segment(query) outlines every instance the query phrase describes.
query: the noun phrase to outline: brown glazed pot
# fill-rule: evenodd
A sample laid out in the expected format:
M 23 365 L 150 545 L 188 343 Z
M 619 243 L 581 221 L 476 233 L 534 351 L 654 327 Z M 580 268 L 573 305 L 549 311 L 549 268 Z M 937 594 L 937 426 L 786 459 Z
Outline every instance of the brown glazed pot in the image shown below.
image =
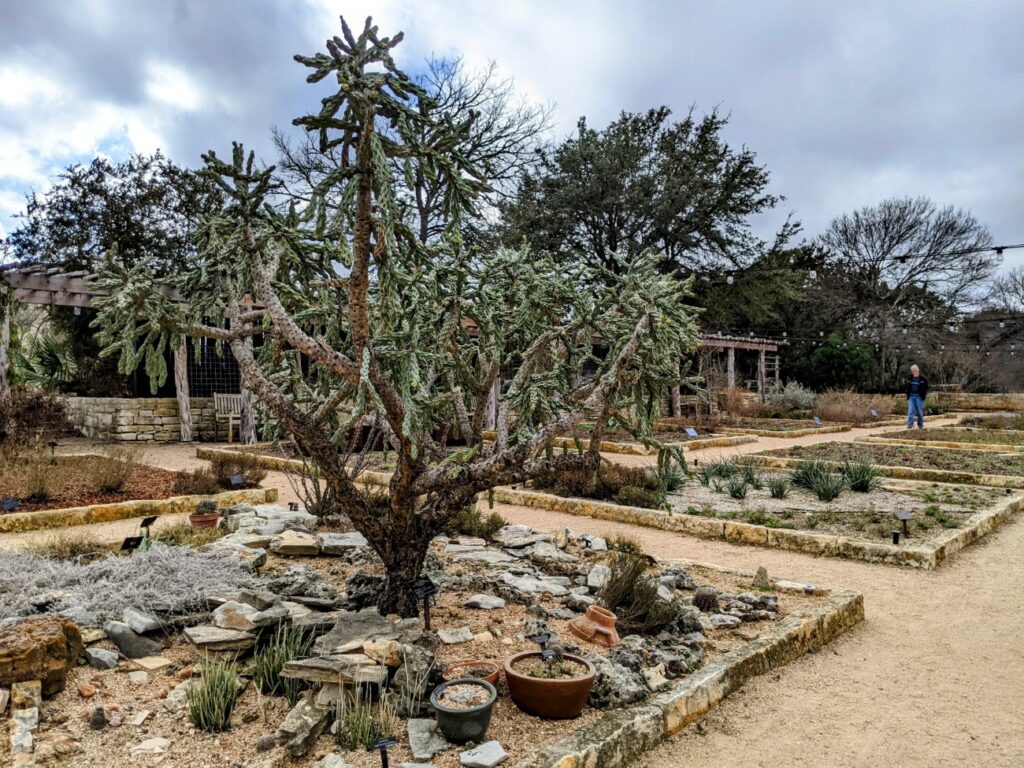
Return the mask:
M 574 634 L 583 639 L 598 645 L 609 648 L 618 644 L 620 639 L 615 627 L 617 616 L 605 608 L 595 605 L 590 605 L 584 614 L 570 621 L 569 628 Z
M 518 708 L 529 714 L 552 719 L 565 719 L 578 717 L 586 705 L 595 679 L 595 666 L 588 661 L 575 655 L 565 654 L 563 658 L 584 666 L 587 671 L 580 677 L 568 679 L 548 679 L 531 677 L 515 670 L 513 666 L 525 659 L 535 658 L 539 660 L 542 656 L 538 651 L 516 653 L 504 661 L 504 671 L 511 698 Z
M 443 675 L 443 679 L 447 682 L 457 679 L 470 677 L 468 670 L 475 668 L 485 668 L 489 670 L 488 674 L 478 677 L 494 686 L 498 684 L 501 667 L 497 662 L 489 660 L 468 660 L 454 662 L 448 665 Z

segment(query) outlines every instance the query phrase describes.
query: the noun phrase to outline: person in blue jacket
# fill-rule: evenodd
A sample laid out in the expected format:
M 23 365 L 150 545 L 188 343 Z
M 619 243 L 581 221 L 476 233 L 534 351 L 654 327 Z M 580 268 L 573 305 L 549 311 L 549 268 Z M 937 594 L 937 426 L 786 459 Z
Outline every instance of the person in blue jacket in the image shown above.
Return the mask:
M 913 429 L 915 414 L 916 414 L 918 428 L 923 430 L 924 410 L 924 403 L 928 389 L 928 383 L 925 377 L 921 375 L 919 367 L 915 364 L 911 366 L 910 375 L 907 381 L 906 390 L 908 405 L 907 429 Z

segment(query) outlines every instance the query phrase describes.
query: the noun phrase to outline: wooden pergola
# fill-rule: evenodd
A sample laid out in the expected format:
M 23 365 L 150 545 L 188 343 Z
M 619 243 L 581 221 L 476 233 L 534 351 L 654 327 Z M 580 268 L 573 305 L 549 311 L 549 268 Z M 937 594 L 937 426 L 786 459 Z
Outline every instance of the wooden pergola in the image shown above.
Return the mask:
M 767 353 L 777 353 L 780 345 L 786 345 L 786 340 L 718 334 L 702 333 L 700 337 L 700 348 L 710 350 L 725 351 L 727 358 L 727 385 L 730 389 L 736 386 L 736 373 L 735 358 L 736 350 L 758 351 L 757 384 L 757 391 L 759 399 L 764 400 L 767 384 Z
M 84 271 L 65 272 L 62 268 L 22 264 L 0 265 L 0 402 L 10 402 L 12 394 L 8 376 L 10 365 L 10 332 L 14 302 L 42 306 L 61 306 L 79 309 L 91 307 L 93 299 L 109 295 L 98 285 L 98 275 Z M 184 340 L 173 352 L 175 396 L 178 402 L 181 442 L 191 442 L 193 437 L 192 418 L 187 367 L 187 346 Z M 242 384 L 242 425 L 252 424 L 252 395 Z M 182 300 L 172 288 L 165 288 L 168 298 Z M 242 434 L 242 442 L 253 442 L 256 436 Z

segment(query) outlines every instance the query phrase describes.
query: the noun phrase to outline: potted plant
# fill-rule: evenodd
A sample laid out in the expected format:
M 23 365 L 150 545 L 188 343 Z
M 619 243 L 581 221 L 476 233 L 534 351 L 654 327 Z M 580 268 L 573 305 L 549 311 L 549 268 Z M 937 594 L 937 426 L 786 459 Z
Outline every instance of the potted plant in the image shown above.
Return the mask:
M 194 513 L 190 514 L 189 521 L 193 528 L 209 528 L 216 527 L 220 518 L 217 508 L 216 502 L 212 500 L 206 499 L 198 503 Z
M 585 659 L 574 655 L 558 653 L 548 650 L 517 653 L 504 661 L 504 672 L 512 700 L 522 711 L 538 716 L 555 719 L 565 719 L 579 716 L 586 704 L 593 686 L 596 671 L 594 665 Z
M 455 743 L 474 742 L 482 742 L 490 722 L 492 710 L 497 694 L 495 687 L 487 681 L 474 678 L 459 678 L 441 684 L 431 694 L 431 703 L 435 710 L 438 727 L 447 740 Z
M 497 662 L 489 660 L 467 660 L 454 662 L 448 665 L 443 675 L 444 681 L 452 681 L 456 679 L 467 678 L 484 680 L 492 685 L 497 685 L 500 673 L 500 666 Z

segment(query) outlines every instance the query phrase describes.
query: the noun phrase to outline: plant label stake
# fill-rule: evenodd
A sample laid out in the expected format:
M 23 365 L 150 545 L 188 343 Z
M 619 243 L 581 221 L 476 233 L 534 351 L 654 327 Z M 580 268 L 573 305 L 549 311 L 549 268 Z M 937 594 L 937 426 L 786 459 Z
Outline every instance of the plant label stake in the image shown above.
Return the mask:
M 561 658 L 561 653 L 555 649 L 550 649 L 546 647 L 551 638 L 550 633 L 541 633 L 528 638 L 533 642 L 539 645 L 540 649 L 540 655 L 543 661 L 549 664 L 558 660 Z
M 909 511 L 901 510 L 895 513 L 896 518 L 901 521 L 902 533 L 904 537 L 909 537 L 908 521 L 913 517 Z
M 822 423 L 820 417 L 814 415 L 813 420 L 814 422 L 817 426 L 821 426 Z
M 19 505 L 18 499 L 13 497 L 8 497 L 0 501 L 0 508 L 2 508 L 4 512 L 9 513 L 15 511 Z
M 144 518 L 140 523 L 140 528 L 142 532 L 142 540 L 141 548 L 144 550 L 149 550 L 151 543 L 151 527 L 157 519 L 156 515 Z
M 133 536 L 125 538 L 121 545 L 120 550 L 124 552 L 130 552 L 139 549 L 143 541 L 143 536 Z
M 373 743 L 373 747 L 380 750 L 381 762 L 382 768 L 389 768 L 389 761 L 387 751 L 390 747 L 396 746 L 397 742 L 395 738 L 387 737 L 389 738 L 384 738 L 378 739 Z
M 424 629 L 430 632 L 430 598 L 437 594 L 437 587 L 428 576 L 421 576 L 411 582 L 411 589 L 416 597 L 423 600 L 424 606 Z
M 289 511 L 295 512 L 299 512 L 299 507 L 298 503 L 293 501 L 294 502 L 289 502 L 288 509 L 289 507 Z
M 692 438 L 698 437 L 698 433 L 696 429 L 691 427 L 686 427 L 685 431 L 688 436 Z
M 229 477 L 229 482 L 232 487 L 238 488 L 243 487 L 245 483 L 243 474 L 234 474 Z
M 870 411 L 870 415 L 874 418 L 878 418 L 879 417 L 879 413 L 875 409 L 871 409 Z

